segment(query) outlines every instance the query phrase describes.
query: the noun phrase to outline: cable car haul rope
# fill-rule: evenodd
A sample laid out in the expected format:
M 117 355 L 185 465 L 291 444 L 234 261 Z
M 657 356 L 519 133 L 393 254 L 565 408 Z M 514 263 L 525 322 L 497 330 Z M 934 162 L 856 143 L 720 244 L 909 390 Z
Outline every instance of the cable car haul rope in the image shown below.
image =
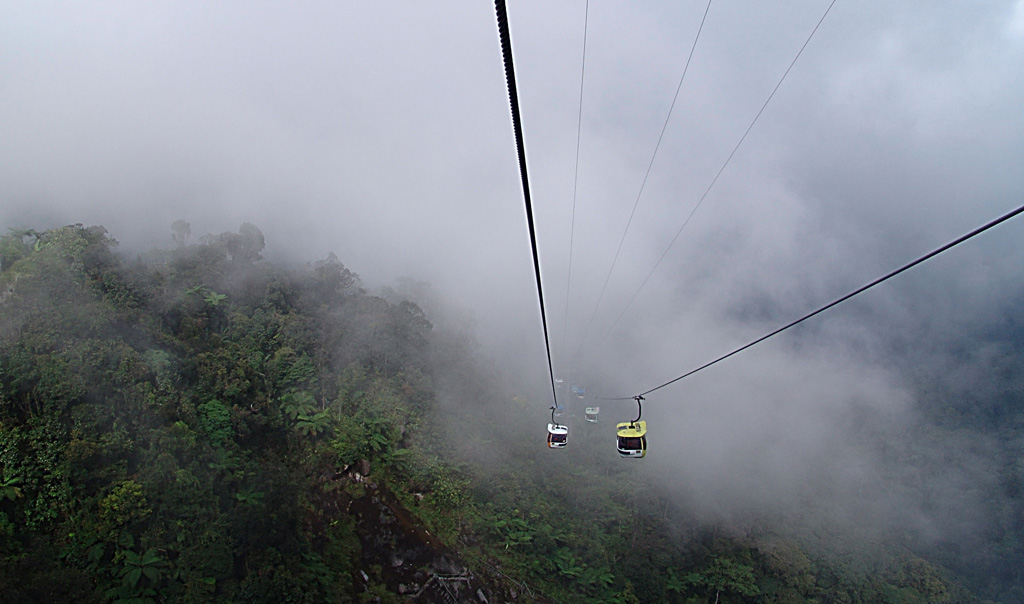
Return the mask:
M 642 403 L 645 396 L 695 374 L 750 348 L 838 305 L 1024 212 L 1023 205 L 843 296 L 726 354 L 661 384 L 633 396 L 613 398 L 597 397 L 603 400 L 636 400 L 639 414 L 635 420 L 616 424 L 617 450 L 624 457 L 643 458 L 646 453 L 646 422 L 641 420 Z M 504 0 L 494 0 L 506 75 L 511 114 L 516 143 L 526 211 L 547 356 L 549 375 L 554 403 L 551 409 L 551 421 L 548 425 L 547 445 L 552 448 L 564 448 L 567 444 L 568 426 L 561 424 L 556 417 L 556 412 L 560 415 L 566 411 L 559 403 L 553 368 L 547 319 L 544 300 L 536 234 L 526 161 L 524 140 L 519 107 L 507 14 Z M 587 408 L 587 421 L 596 421 L 598 407 Z M 721 169 L 715 180 L 721 175 Z
M 1017 208 L 938 248 L 895 270 L 781 327 L 747 344 L 664 383 L 644 391 L 637 396 L 644 396 L 681 380 L 737 354 L 789 329 L 878 285 L 928 260 L 1024 212 L 1024 205 Z M 623 397 L 609 400 L 629 400 L 637 397 Z
M 554 414 L 559 408 L 551 354 L 550 341 L 543 292 L 538 250 L 529 184 L 524 138 L 522 129 L 510 36 L 506 8 L 504 0 L 495 0 L 496 15 L 505 69 L 511 114 L 517 150 L 535 272 L 536 283 L 541 315 L 553 402 L 551 409 L 551 421 L 547 428 L 547 443 L 549 448 L 563 448 L 567 446 L 568 427 L 557 422 Z
M 538 250 L 526 160 L 524 138 L 522 129 L 509 28 L 505 4 L 504 0 L 495 0 L 495 4 L 499 36 L 502 49 L 513 126 L 516 143 L 531 245 L 535 272 L 536 283 L 542 321 L 550 380 L 553 399 L 557 406 L 557 396 L 553 371 L 549 334 L 544 301 Z

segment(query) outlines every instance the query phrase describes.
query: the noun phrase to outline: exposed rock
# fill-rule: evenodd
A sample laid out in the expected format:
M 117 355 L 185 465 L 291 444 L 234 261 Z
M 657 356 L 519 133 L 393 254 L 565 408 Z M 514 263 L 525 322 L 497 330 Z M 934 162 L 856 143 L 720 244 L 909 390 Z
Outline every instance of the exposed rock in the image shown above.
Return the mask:
M 492 572 L 486 568 L 476 569 L 485 575 L 480 577 L 464 563 L 458 554 L 437 541 L 398 501 L 389 490 L 368 478 L 364 478 L 365 494 L 361 496 L 340 495 L 349 501 L 342 508 L 355 517 L 357 531 L 362 547 L 363 564 L 376 570 L 373 580 L 386 584 L 397 595 L 403 596 L 403 603 L 485 604 L 515 601 L 519 595 L 512 588 L 516 583 L 510 582 L 497 571 Z M 371 579 L 361 571 L 365 583 Z M 543 602 L 538 598 L 532 598 L 532 602 Z

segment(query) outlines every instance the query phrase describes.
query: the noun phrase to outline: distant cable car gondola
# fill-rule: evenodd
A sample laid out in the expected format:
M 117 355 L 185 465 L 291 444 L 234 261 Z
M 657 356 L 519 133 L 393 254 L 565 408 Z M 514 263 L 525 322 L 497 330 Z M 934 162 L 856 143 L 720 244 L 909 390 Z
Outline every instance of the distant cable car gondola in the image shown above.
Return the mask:
M 647 444 L 646 439 L 646 422 L 640 420 L 642 413 L 641 404 L 642 396 L 634 397 L 638 404 L 638 416 L 635 421 L 618 423 L 616 427 L 617 431 L 617 450 L 621 456 L 626 457 L 643 458 L 646 453 Z
M 555 407 L 552 407 L 552 419 L 547 428 L 547 444 L 549 448 L 563 448 L 567 446 L 568 427 L 557 423 L 555 419 Z
M 600 411 L 600 407 L 585 407 L 585 419 L 587 422 L 596 423 L 598 420 L 598 416 Z

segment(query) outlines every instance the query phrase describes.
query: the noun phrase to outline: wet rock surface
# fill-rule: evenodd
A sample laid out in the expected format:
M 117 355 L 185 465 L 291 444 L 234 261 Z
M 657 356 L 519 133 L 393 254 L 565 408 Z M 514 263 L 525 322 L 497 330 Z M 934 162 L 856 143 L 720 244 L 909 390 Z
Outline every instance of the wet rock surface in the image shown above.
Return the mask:
M 487 594 L 490 590 L 469 571 L 456 556 L 421 527 L 388 490 L 364 479 L 365 496 L 350 499 L 348 513 L 355 517 L 360 541 L 362 545 L 363 561 L 370 568 L 379 569 L 379 579 L 396 593 L 405 596 L 407 602 L 449 602 L 453 604 L 471 603 L 480 604 L 477 591 L 488 601 Z
M 377 582 L 383 582 L 392 593 L 402 596 L 407 603 L 482 604 L 504 602 L 544 602 L 524 595 L 520 586 L 504 579 L 491 569 L 473 572 L 458 555 L 436 539 L 408 512 L 388 489 L 360 476 L 366 491 L 363 496 L 342 495 L 346 500 L 342 509 L 355 518 L 365 567 L 356 579 L 356 584 L 367 585 L 372 574 Z

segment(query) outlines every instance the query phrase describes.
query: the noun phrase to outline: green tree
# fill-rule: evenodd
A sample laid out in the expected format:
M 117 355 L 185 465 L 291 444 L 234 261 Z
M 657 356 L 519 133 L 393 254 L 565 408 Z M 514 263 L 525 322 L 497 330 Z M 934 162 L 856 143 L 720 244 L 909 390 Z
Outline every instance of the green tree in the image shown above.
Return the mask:
M 141 520 L 152 512 L 142 486 L 133 480 L 127 480 L 116 486 L 99 504 L 100 516 L 110 528 L 118 527 Z
M 23 482 L 21 477 L 14 476 L 8 477 L 5 476 L 3 480 L 0 480 L 0 500 L 14 500 L 22 497 L 21 487 L 17 486 Z
M 186 221 L 178 219 L 172 225 L 172 238 L 179 248 L 188 246 L 188 241 L 191 235 L 191 225 Z
M 107 595 L 116 604 L 154 604 L 158 595 L 157 589 L 161 583 L 163 575 L 163 569 L 169 565 L 153 547 L 140 554 L 130 550 L 123 551 L 123 566 L 119 572 L 120 584 L 108 590 Z
M 209 437 L 211 443 L 217 446 L 223 446 L 233 435 L 229 409 L 217 399 L 211 399 L 197 407 L 200 425 Z
M 15 229 L 11 228 L 7 235 L 0 237 L 0 272 L 8 271 L 17 261 L 27 256 L 33 251 L 33 242 L 38 239 L 38 235 L 33 229 Z M 31 238 L 33 241 L 25 242 L 26 238 Z
M 296 416 L 296 421 L 295 429 L 301 434 L 308 436 L 313 436 L 318 435 L 326 431 L 330 425 L 330 415 L 326 410 L 311 414 L 300 414 Z
M 753 568 L 739 563 L 727 558 L 719 558 L 715 557 L 706 568 L 698 572 L 687 574 L 684 580 L 694 586 L 714 595 L 714 603 L 718 604 L 722 593 L 733 593 L 745 597 L 756 597 L 760 592 L 756 584 Z

